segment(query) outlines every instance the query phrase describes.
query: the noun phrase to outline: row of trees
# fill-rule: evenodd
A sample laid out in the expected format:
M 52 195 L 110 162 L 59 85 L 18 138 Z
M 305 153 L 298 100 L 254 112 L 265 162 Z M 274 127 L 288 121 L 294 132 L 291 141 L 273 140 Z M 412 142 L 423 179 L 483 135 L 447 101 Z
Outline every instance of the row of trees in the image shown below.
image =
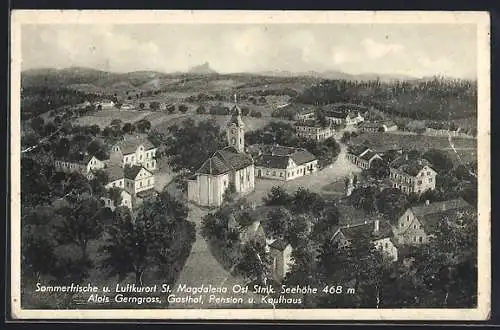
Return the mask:
M 440 120 L 452 118 L 463 118 L 477 115 L 477 83 L 469 80 L 447 80 L 438 78 L 427 81 L 407 81 L 385 82 L 377 81 L 362 82 L 343 80 L 325 80 L 316 85 L 306 89 L 302 94 L 297 97 L 296 101 L 307 104 L 321 105 L 335 103 L 352 103 L 375 108 L 387 113 L 418 119 L 436 119 Z

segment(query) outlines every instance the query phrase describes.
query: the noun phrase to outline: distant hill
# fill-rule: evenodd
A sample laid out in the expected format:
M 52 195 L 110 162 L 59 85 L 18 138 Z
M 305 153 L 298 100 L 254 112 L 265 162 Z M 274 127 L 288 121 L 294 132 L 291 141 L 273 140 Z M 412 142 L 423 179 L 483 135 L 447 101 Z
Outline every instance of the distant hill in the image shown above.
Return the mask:
M 267 71 L 259 72 L 259 74 L 267 76 L 280 77 L 309 77 L 333 80 L 341 80 L 362 81 L 366 81 L 379 79 L 381 81 L 386 81 L 386 82 L 398 80 L 416 80 L 419 78 L 407 75 L 385 74 L 368 73 L 358 74 L 351 74 L 336 70 L 329 70 L 321 72 L 314 71 L 298 72 L 293 72 L 281 70 L 274 70 L 272 71 Z
M 208 62 L 204 62 L 206 63 L 196 66 L 195 66 L 189 69 L 188 73 L 195 74 L 217 74 L 217 72 L 211 68 Z

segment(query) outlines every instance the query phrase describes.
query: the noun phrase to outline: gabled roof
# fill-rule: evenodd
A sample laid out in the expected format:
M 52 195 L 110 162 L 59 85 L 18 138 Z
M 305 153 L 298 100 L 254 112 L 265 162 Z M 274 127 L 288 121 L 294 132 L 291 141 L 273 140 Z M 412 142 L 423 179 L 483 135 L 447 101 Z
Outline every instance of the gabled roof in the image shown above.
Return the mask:
M 290 156 L 280 156 L 276 155 L 264 154 L 255 159 L 255 165 L 257 166 L 271 168 L 285 169 L 288 167 L 289 161 Z
M 425 230 L 429 232 L 434 230 L 439 222 L 446 216 L 451 216 L 455 215 L 459 212 L 473 209 L 471 205 L 461 198 L 456 198 L 458 199 L 454 199 L 441 202 L 435 202 L 428 205 L 417 206 L 410 208 L 412 212 L 418 219 L 423 225 Z
M 361 156 L 359 157 L 362 159 L 368 161 L 373 157 L 379 155 L 373 151 L 371 149 L 369 150 Z
M 58 158 L 57 160 L 67 162 L 73 163 L 77 163 L 83 165 L 87 165 L 94 156 L 89 154 L 74 154 L 67 157 Z
M 146 138 L 132 138 L 130 139 L 126 139 L 115 144 L 119 146 L 121 151 L 124 155 L 132 153 L 134 153 L 141 144 L 144 146 L 145 150 L 155 149 L 154 148 L 156 147 Z
M 124 177 L 128 179 L 135 180 L 135 179 L 143 167 L 141 166 L 135 165 L 133 166 L 128 166 L 124 167 Z
M 110 165 L 104 169 L 107 174 L 108 174 L 109 182 L 112 182 L 124 178 L 124 170 L 121 166 L 115 165 Z
M 391 162 L 390 167 L 398 170 L 407 174 L 411 176 L 415 176 L 426 166 L 430 167 L 432 169 L 429 162 L 425 159 L 413 160 L 407 160 L 402 157 L 401 157 Z
M 286 249 L 286 248 L 289 244 L 283 240 L 279 238 L 277 239 L 275 239 L 270 245 L 269 243 L 269 247 L 277 250 L 282 251 Z
M 297 165 L 301 165 L 315 160 L 318 159 L 314 155 L 307 150 L 305 149 L 296 149 L 294 153 L 290 155 L 292 159 Z
M 243 153 L 238 152 L 234 147 L 227 147 L 223 149 L 218 151 L 217 151 L 208 159 L 204 162 L 198 171 L 198 173 L 203 174 L 218 175 L 226 173 L 232 170 L 239 170 L 247 167 L 253 164 L 252 158 L 247 155 Z
M 358 157 L 364 152 L 371 148 L 369 148 L 365 146 L 350 146 L 348 151 L 349 153 Z
M 339 230 L 344 236 L 348 240 L 356 240 L 362 238 L 368 238 L 374 240 L 392 237 L 392 227 L 388 222 L 383 220 L 379 220 L 379 228 L 378 232 L 374 232 L 375 226 L 374 221 L 347 226 L 339 228 Z
M 256 165 L 264 167 L 286 169 L 289 163 L 289 159 L 291 159 L 296 163 L 294 164 L 301 165 L 313 161 L 317 159 L 314 155 L 305 149 L 299 148 L 276 146 L 265 145 L 260 147 L 261 154 L 256 160 Z

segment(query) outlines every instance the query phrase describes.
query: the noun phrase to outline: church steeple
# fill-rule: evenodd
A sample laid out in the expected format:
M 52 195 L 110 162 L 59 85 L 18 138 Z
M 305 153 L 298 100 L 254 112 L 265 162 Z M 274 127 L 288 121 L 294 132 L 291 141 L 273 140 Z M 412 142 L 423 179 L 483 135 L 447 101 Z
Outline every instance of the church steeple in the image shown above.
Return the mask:
M 227 137 L 229 146 L 233 147 L 240 152 L 244 152 L 244 128 L 245 126 L 241 117 L 241 110 L 238 105 L 236 95 L 235 93 L 234 98 L 235 103 L 231 111 L 231 117 L 228 123 L 227 128 Z

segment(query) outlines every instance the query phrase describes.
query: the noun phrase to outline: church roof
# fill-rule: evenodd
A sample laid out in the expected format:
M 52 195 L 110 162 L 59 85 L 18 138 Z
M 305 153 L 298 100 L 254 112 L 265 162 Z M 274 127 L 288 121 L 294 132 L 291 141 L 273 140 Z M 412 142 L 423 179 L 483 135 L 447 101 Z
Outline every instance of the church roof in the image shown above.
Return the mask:
M 218 151 L 217 151 L 208 159 L 204 162 L 198 171 L 198 173 L 203 174 L 218 175 L 226 173 L 233 170 L 239 170 L 247 167 L 253 164 L 252 158 L 247 155 L 243 153 L 238 152 L 234 147 L 227 147 L 223 149 Z

